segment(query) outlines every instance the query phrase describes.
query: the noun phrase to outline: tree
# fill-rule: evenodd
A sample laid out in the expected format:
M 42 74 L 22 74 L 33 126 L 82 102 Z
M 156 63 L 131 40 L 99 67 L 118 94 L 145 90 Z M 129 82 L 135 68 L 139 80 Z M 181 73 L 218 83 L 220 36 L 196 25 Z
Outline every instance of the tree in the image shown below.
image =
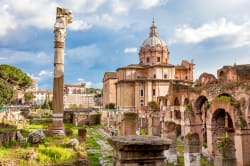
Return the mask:
M 25 73 L 20 69 L 16 67 L 7 65 L 8 64 L 3 64 L 1 65 L 0 66 L 0 78 L 1 78 L 7 82 L 12 86 L 15 86 L 20 89 L 26 89 L 31 86 L 32 82 L 32 79 Z
M 86 88 L 86 93 L 96 93 L 101 91 L 101 89 L 97 88 Z
M 10 102 L 13 98 L 13 90 L 8 83 L 4 80 L 0 79 L 0 106 L 4 104 L 6 104 Z
M 51 109 L 50 104 L 49 95 L 46 95 L 46 97 L 44 103 L 42 107 L 44 109 L 49 109 L 50 110 Z
M 24 95 L 25 101 L 26 103 L 30 103 L 33 98 L 34 98 L 36 97 L 32 94 L 34 93 L 28 92 L 27 91 Z
M 157 102 L 153 101 L 152 101 L 148 103 L 149 108 L 153 111 L 159 111 L 159 107 Z
M 115 104 L 114 103 L 110 103 L 106 105 L 105 108 L 108 109 L 115 109 Z

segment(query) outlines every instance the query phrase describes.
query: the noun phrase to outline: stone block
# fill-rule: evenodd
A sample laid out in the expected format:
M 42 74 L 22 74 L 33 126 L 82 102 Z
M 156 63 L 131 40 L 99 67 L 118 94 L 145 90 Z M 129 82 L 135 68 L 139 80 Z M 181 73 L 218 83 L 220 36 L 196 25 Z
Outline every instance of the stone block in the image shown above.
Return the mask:
M 78 141 L 81 142 L 86 141 L 87 129 L 85 128 L 81 128 L 83 129 L 78 129 Z
M 113 137 L 108 140 L 111 145 L 113 146 L 114 150 L 113 152 L 114 156 L 114 166 L 127 166 L 148 165 L 161 166 L 165 166 L 164 162 L 165 158 L 163 154 L 163 151 L 168 149 L 172 141 L 167 139 L 163 139 L 159 137 L 151 136 L 119 136 L 117 137 Z
M 184 165 L 187 166 L 200 166 L 200 153 L 188 153 L 184 152 Z
M 29 142 L 33 144 L 39 143 L 43 141 L 45 137 L 45 135 L 42 129 L 38 129 L 36 130 L 35 130 L 29 134 L 28 139 Z
M 79 141 L 76 139 L 72 139 L 70 140 L 66 143 L 67 148 L 68 147 L 72 147 L 72 148 L 79 145 Z

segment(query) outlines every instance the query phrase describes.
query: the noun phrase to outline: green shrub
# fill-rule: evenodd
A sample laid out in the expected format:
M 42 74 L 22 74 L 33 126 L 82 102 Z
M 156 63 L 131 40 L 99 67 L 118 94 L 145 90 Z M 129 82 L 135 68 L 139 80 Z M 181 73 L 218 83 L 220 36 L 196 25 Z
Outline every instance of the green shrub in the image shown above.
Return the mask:
M 233 146 L 234 145 L 234 141 L 229 137 L 220 137 L 219 140 L 216 145 L 216 148 L 220 150 L 229 148 Z

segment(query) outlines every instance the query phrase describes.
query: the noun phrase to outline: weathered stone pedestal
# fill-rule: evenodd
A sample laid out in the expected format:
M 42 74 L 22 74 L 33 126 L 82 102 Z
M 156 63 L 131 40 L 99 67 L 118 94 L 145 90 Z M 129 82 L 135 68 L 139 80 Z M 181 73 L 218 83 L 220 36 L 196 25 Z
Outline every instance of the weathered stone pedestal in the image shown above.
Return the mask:
M 165 137 L 163 138 L 171 139 L 173 142 L 170 146 L 168 150 L 164 151 L 164 156 L 166 157 L 167 163 L 175 164 L 177 163 L 177 159 L 176 144 L 176 139 L 177 141 L 176 134 L 176 130 L 175 132 L 176 125 L 175 123 L 171 121 L 167 121 L 165 124 L 163 136 Z
M 87 140 L 86 139 L 87 132 L 86 128 L 81 128 L 83 129 L 78 129 L 78 141 L 81 143 Z
M 165 158 L 163 154 L 163 151 L 168 149 L 172 141 L 168 139 L 163 139 L 159 137 L 149 136 L 120 136 L 116 137 L 113 137 L 109 138 L 109 143 L 113 146 L 114 150 L 113 149 L 114 159 L 114 166 L 142 166 L 140 165 L 147 166 L 164 166 L 165 164 L 164 162 Z
M 197 133 L 190 133 L 186 135 L 184 139 L 184 162 L 185 166 L 200 166 L 200 144 L 199 137 Z
M 236 166 L 236 159 L 235 154 L 236 148 L 235 150 L 234 144 L 229 145 L 224 147 L 218 148 L 216 149 L 214 165 L 217 166 Z M 221 141 L 223 141 L 219 139 L 218 141 L 217 139 L 217 144 L 221 144 Z
M 151 115 L 153 116 L 149 118 L 149 124 L 148 131 L 149 135 L 156 136 L 161 136 L 161 119 L 159 115 Z
M 122 116 L 121 123 L 119 127 L 119 135 L 122 136 L 136 135 L 136 131 L 138 127 L 138 114 L 134 112 L 125 112 Z

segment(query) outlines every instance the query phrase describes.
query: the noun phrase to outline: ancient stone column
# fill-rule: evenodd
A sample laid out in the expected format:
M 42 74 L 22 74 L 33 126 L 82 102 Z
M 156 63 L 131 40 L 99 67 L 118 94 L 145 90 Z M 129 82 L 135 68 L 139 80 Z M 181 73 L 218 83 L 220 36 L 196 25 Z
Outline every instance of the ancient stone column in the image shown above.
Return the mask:
M 61 135 L 65 135 L 64 131 L 63 116 L 64 107 L 63 98 L 64 76 L 64 49 L 66 33 L 66 25 L 72 22 L 72 18 L 71 11 L 67 9 L 57 7 L 56 16 L 56 21 L 54 25 L 54 73 L 53 94 L 53 118 L 52 123 L 51 134 Z
M 172 141 L 168 139 L 164 139 L 156 136 L 115 136 L 117 137 L 112 137 L 108 139 L 109 143 L 111 144 L 113 148 L 114 160 L 113 165 L 116 166 L 137 166 L 141 165 L 148 166 L 165 166 L 164 162 L 165 158 L 163 154 L 163 151 L 168 149 Z
M 197 133 L 193 133 L 191 132 L 187 134 L 184 139 L 184 165 L 187 166 L 200 166 L 200 144 L 199 135 Z

